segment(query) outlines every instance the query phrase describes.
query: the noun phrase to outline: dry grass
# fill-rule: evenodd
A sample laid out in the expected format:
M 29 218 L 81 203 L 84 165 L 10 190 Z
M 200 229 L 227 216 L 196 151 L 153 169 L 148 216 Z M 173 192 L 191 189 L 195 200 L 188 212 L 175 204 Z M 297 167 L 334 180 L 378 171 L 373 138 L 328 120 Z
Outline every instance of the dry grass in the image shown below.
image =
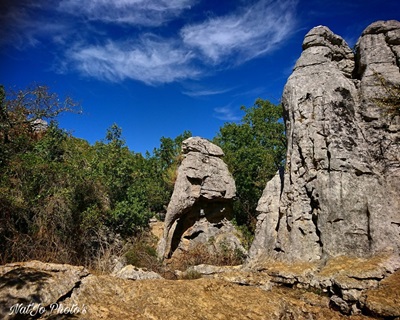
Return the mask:
M 376 76 L 377 81 L 383 90 L 384 91 L 383 96 L 375 99 L 375 101 L 380 107 L 384 109 L 386 114 L 390 117 L 393 118 L 400 115 L 400 84 L 396 83 L 392 83 L 387 80 L 381 73 L 374 72 L 375 78 Z
M 169 267 L 174 269 L 184 271 L 193 266 L 201 264 L 206 264 L 220 266 L 228 266 L 239 265 L 243 263 L 245 258 L 244 254 L 238 249 L 232 249 L 223 243 L 219 246 L 218 250 L 210 251 L 210 247 L 206 244 L 199 244 L 195 246 L 189 251 L 176 253 L 168 262 Z

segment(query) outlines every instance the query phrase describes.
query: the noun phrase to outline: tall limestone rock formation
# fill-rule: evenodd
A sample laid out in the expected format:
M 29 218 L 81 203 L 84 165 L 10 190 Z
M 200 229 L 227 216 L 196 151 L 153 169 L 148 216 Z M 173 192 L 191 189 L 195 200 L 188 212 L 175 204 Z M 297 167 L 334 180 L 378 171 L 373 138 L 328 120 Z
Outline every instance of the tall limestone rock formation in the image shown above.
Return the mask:
M 209 245 L 211 252 L 217 250 L 213 246 L 225 245 L 234 249 L 238 248 L 244 250 L 235 234 L 235 229 L 228 220 L 232 213 L 232 201 L 236 194 L 235 182 L 226 165 L 221 158 L 224 154 L 221 148 L 200 137 L 193 137 L 183 141 L 182 146 L 183 159 L 179 167 L 173 193 L 167 209 L 163 236 L 159 244 L 158 253 L 160 258 L 169 258 L 177 251 L 188 251 L 198 244 Z
M 400 117 L 386 108 L 380 101 L 387 96 L 391 84 L 400 85 L 400 21 L 381 21 L 372 24 L 363 32 L 356 46 L 356 54 L 352 52 L 344 40 L 323 26 L 315 27 L 305 36 L 302 53 L 285 87 L 282 101 L 284 109 L 288 146 L 285 171 L 268 182 L 257 209 L 260 213 L 254 242 L 250 251 L 251 259 L 266 258 L 288 261 L 315 261 L 339 255 L 366 257 L 383 252 L 399 252 L 400 246 Z

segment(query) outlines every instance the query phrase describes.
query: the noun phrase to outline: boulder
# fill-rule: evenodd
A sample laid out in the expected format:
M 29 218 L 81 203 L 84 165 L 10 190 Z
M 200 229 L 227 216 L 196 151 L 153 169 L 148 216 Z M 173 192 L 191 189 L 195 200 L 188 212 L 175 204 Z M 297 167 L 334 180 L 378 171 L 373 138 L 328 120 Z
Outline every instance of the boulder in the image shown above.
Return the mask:
M 113 275 L 118 278 L 124 279 L 135 280 L 141 280 L 158 279 L 162 279 L 162 277 L 157 273 L 153 271 L 149 271 L 145 269 L 139 268 L 132 265 L 127 265 L 120 270 L 114 273 Z
M 182 146 L 183 159 L 179 167 L 173 193 L 166 214 L 163 236 L 159 244 L 158 253 L 160 258 L 171 258 L 175 250 L 186 252 L 200 243 L 204 245 L 210 244 L 210 250 L 215 250 L 214 246 L 215 242 L 224 241 L 232 248 L 241 247 L 239 239 L 235 235 L 235 229 L 229 220 L 232 214 L 232 201 L 236 193 L 235 182 L 226 165 L 221 158 L 224 154 L 221 148 L 200 137 L 193 137 L 183 141 Z
M 389 318 L 400 317 L 400 274 L 399 270 L 392 275 L 381 282 L 378 288 L 377 288 L 364 292 L 361 298 L 361 305 L 371 314 Z
M 89 275 L 88 271 L 83 267 L 74 266 L 63 264 L 44 263 L 39 261 L 28 261 L 30 262 L 12 263 L 0 267 L 0 319 L 21 319 L 30 318 L 46 312 L 50 309 L 56 310 L 75 288 L 79 288 L 82 280 Z
M 372 24 L 365 30 L 357 43 L 355 56 L 344 40 L 326 27 L 320 26 L 314 28 L 305 36 L 302 54 L 286 84 L 282 98 L 288 146 L 285 171 L 268 182 L 258 205 L 259 216 L 255 239 L 250 250 L 250 261 L 264 258 L 289 262 L 297 261 L 316 262 L 341 255 L 360 257 L 370 257 L 383 252 L 398 255 L 400 248 L 400 120 L 398 114 L 389 114 L 380 102 L 387 94 L 385 85 L 400 85 L 399 61 L 400 21 L 381 21 Z

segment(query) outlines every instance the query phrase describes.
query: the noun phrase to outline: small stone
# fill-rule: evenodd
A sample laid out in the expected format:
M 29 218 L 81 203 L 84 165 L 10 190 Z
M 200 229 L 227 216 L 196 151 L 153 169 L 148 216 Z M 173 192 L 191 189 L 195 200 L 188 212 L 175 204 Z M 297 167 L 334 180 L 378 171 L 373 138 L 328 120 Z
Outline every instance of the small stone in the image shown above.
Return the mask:
M 148 271 L 144 269 L 136 267 L 132 265 L 128 265 L 123 268 L 115 273 L 114 276 L 118 278 L 124 279 L 135 280 L 140 280 L 159 279 L 163 279 L 160 275 L 153 271 Z
M 351 308 L 348 304 L 348 303 L 338 296 L 337 295 L 333 295 L 330 299 L 331 303 L 332 303 L 339 308 L 342 313 L 346 314 L 350 314 L 351 310 Z

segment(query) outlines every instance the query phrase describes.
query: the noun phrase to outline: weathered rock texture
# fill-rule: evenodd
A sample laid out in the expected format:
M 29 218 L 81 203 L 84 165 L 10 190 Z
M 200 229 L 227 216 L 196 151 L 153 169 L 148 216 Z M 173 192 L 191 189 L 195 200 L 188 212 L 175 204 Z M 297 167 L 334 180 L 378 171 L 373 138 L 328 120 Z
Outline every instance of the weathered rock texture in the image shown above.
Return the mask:
M 251 284 L 261 287 L 270 287 L 274 284 L 282 285 L 309 290 L 322 293 L 330 298 L 331 307 L 345 314 L 358 314 L 395 317 L 399 315 L 400 308 L 394 306 L 398 304 L 398 293 L 400 289 L 399 274 L 400 262 L 399 258 L 390 254 L 382 254 L 369 258 L 360 258 L 345 256 L 334 257 L 325 261 L 311 262 L 305 262 L 301 261 L 289 263 L 270 259 L 260 260 L 252 260 L 241 273 L 247 269 L 260 272 L 255 278 L 264 279 L 264 283 L 252 281 Z M 226 274 L 224 279 L 229 279 Z
M 331 298 L 317 294 L 311 290 L 297 289 L 315 270 L 310 264 L 276 265 L 270 264 L 256 272 L 254 270 L 244 271 L 237 267 L 198 266 L 196 270 L 214 277 L 214 279 L 181 280 L 175 281 L 160 279 L 134 281 L 106 275 L 97 276 L 89 273 L 82 267 L 34 262 L 28 262 L 0 266 L 0 319 L 7 319 L 244 319 L 372 319 L 365 315 L 344 316 L 334 310 L 333 300 L 345 309 L 351 307 L 337 296 Z M 399 272 L 383 280 L 381 286 L 376 286 L 377 280 L 382 278 L 383 269 L 379 267 L 379 261 L 375 260 L 375 265 L 368 265 L 362 260 L 339 259 L 328 264 L 315 275 L 324 280 L 334 290 L 341 290 L 336 284 L 345 289 L 347 295 L 357 297 L 361 295 L 359 308 L 379 318 L 384 316 L 391 319 L 400 316 L 399 293 Z M 287 280 L 287 285 L 293 284 L 294 288 L 281 287 L 272 285 L 279 276 Z M 358 289 L 360 282 L 365 282 L 371 289 L 360 293 Z M 349 263 L 353 270 L 343 270 Z
M 157 273 L 153 271 L 149 271 L 145 269 L 139 268 L 132 265 L 127 265 L 120 270 L 112 274 L 114 276 L 118 278 L 132 280 L 143 280 L 158 279 L 162 279 L 162 277 Z
M 170 258 L 176 250 L 187 251 L 198 244 L 208 244 L 213 245 L 219 242 L 225 242 L 230 246 L 240 246 L 240 242 L 234 234 L 234 228 L 228 220 L 232 212 L 232 201 L 236 192 L 235 183 L 226 165 L 221 158 L 225 154 L 219 147 L 202 138 L 194 137 L 184 140 L 182 146 L 183 160 L 179 167 L 172 197 L 168 206 L 165 222 L 163 237 L 160 242 L 158 250 L 160 257 Z
M 84 267 L 46 263 L 38 261 L 29 261 L 31 262 L 9 264 L 4 266 L 0 266 L 0 319 L 31 319 L 40 314 L 40 308 L 48 310 L 53 306 L 53 310 L 57 304 L 60 305 L 71 293 L 74 289 L 79 287 L 83 279 L 90 274 Z
M 284 108 L 288 147 L 285 172 L 268 182 L 257 209 L 260 213 L 255 239 L 249 254 L 253 260 L 263 257 L 284 261 L 298 261 L 311 262 L 342 255 L 368 257 L 384 251 L 398 254 L 400 245 L 400 117 L 387 114 L 387 109 L 379 103 L 379 99 L 385 97 L 387 93 L 382 83 L 400 84 L 400 22 L 396 21 L 375 22 L 365 30 L 357 43 L 355 55 L 342 38 L 332 33 L 327 27 L 319 26 L 314 28 L 305 36 L 302 53 L 285 87 L 282 102 Z

